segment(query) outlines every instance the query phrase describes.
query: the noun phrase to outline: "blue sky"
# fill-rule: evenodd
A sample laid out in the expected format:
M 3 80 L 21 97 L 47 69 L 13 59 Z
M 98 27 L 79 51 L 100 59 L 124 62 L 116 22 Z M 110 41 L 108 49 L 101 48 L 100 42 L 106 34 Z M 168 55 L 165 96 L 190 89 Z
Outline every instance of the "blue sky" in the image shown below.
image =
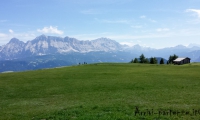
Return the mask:
M 120 43 L 131 45 L 138 44 L 155 48 L 160 48 L 173 46 L 181 44 L 183 45 L 187 45 L 191 43 L 195 43 L 200 44 L 200 0 L 0 0 L 0 46 L 8 43 L 11 38 L 15 37 L 25 42 L 33 39 L 41 34 L 58 36 L 61 37 L 69 36 L 81 40 L 91 40 L 102 37 L 106 37 L 115 40 Z

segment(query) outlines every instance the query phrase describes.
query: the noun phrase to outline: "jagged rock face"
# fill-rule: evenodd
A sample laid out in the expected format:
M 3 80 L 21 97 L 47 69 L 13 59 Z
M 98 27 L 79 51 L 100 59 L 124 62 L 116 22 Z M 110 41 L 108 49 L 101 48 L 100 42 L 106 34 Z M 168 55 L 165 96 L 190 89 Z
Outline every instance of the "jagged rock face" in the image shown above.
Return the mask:
M 10 58 L 10 57 L 14 58 L 21 54 L 23 51 L 23 50 L 25 43 L 15 38 L 14 38 L 12 39 L 11 39 L 9 43 L 8 43 L 4 46 L 2 46 L 1 50 L 0 48 L 1 54 L 0 53 L 1 57 L 3 57 Z
M 107 38 L 101 38 L 89 41 L 89 40 L 86 41 L 78 40 L 74 38 L 67 37 L 63 38 L 60 37 L 50 36 L 41 35 L 32 40 L 25 43 L 15 38 L 11 39 L 10 42 L 5 45 L 1 46 L 0 47 L 0 60 L 11 60 L 20 58 L 24 58 L 38 56 L 45 55 L 66 54 L 75 52 L 78 53 L 99 52 L 112 52 L 123 51 L 127 53 L 124 53 L 130 55 L 130 53 L 135 55 L 139 57 L 142 53 L 147 57 L 160 57 L 167 58 L 171 55 L 176 54 L 183 57 L 190 57 L 192 62 L 199 58 L 199 55 L 200 47 L 196 46 L 188 47 L 182 45 L 178 45 L 178 46 L 160 49 L 155 49 L 147 47 L 143 47 L 139 45 L 135 45 L 131 47 L 129 47 L 122 45 L 115 41 Z
M 0 47 L 0 58 L 11 59 L 19 57 L 22 57 L 34 55 L 41 55 L 56 54 L 56 53 L 60 54 L 64 54 L 70 52 L 78 52 L 82 53 L 94 51 L 102 51 L 106 52 L 113 51 L 117 51 L 122 49 L 122 45 L 121 45 L 118 43 L 116 41 L 105 38 L 100 38 L 95 40 L 89 41 L 81 41 L 74 38 L 66 37 L 65 38 L 50 36 L 40 35 L 42 36 L 37 37 L 33 40 L 29 41 L 25 43 L 15 38 L 11 39 L 9 43 L 4 46 Z
M 0 46 L 0 53 L 2 51 L 3 47 L 4 46 Z
M 58 53 L 77 52 L 82 52 L 101 51 L 115 51 L 120 49 L 121 47 L 122 46 L 118 43 L 112 40 L 105 38 L 101 38 L 91 41 L 80 41 L 74 38 L 65 37 L 65 38 L 56 37 L 48 36 L 40 36 L 33 40 L 26 43 L 25 47 L 25 51 L 29 51 L 32 53 L 50 54 L 51 53 Z

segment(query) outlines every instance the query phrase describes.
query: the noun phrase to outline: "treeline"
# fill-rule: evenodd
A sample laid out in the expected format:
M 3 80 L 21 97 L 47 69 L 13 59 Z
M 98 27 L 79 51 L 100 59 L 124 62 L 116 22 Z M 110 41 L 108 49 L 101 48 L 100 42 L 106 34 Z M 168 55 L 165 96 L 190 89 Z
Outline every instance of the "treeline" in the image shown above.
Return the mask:
M 175 55 L 170 55 L 169 60 L 168 58 L 167 64 L 173 64 L 173 60 L 177 59 L 178 57 L 178 56 L 174 54 Z
M 139 58 L 132 59 L 130 62 L 131 63 L 138 63 L 153 64 L 165 64 L 164 60 L 162 57 L 159 62 L 156 57 L 151 57 L 150 59 L 145 57 L 143 53 L 142 55 L 139 56 Z M 173 63 L 173 59 L 174 61 L 177 57 L 178 59 L 178 56 L 174 54 L 175 55 L 170 55 L 169 60 L 168 58 L 167 64 L 172 64 Z

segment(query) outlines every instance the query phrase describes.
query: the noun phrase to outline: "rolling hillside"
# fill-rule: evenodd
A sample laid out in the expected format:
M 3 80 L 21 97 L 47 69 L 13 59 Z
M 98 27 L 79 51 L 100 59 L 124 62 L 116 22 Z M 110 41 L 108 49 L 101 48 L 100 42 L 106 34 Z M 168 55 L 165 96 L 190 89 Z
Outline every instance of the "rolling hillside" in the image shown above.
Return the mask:
M 143 119 L 148 120 L 155 119 L 159 120 L 164 119 L 168 120 L 173 119 L 200 119 L 200 93 L 199 95 L 200 87 L 200 75 L 199 77 L 200 64 L 197 63 L 180 66 L 168 65 L 160 65 L 109 63 L 103 63 L 99 64 L 92 64 L 59 68 L 32 71 L 9 73 L 4 73 L 0 74 L 0 120 L 25 120 L 29 119 L 36 120 L 60 120 L 64 119 L 69 120 L 73 119 L 80 120 L 95 120 L 93 119 L 122 120 L 127 119 L 134 120 Z

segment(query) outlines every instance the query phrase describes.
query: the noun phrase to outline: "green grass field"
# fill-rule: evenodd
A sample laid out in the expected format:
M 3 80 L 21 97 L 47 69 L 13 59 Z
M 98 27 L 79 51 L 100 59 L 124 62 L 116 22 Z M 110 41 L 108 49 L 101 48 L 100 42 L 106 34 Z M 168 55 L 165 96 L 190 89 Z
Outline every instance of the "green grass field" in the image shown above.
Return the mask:
M 33 71 L 0 74 L 0 120 L 77 120 L 128 120 L 180 120 L 196 120 L 200 119 L 200 64 L 197 63 L 179 66 L 171 65 L 158 65 L 114 63 L 103 63 L 101 64 L 94 64 L 68 67 Z

